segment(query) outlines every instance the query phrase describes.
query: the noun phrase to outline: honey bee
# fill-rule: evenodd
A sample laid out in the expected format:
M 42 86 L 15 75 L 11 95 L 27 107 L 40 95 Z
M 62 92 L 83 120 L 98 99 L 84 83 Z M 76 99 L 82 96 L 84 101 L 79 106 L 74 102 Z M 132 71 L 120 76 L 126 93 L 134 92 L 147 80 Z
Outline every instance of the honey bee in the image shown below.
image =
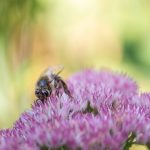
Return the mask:
M 56 96 L 60 96 L 61 92 L 60 93 L 61 89 L 70 97 L 72 97 L 70 92 L 67 86 L 67 85 L 62 79 L 59 75 L 62 71 L 63 70 L 63 66 L 57 66 L 55 67 L 50 67 L 45 70 L 42 74 L 38 80 L 36 84 L 35 93 L 36 97 L 39 98 L 42 102 L 48 98 L 54 91 L 56 95 Z

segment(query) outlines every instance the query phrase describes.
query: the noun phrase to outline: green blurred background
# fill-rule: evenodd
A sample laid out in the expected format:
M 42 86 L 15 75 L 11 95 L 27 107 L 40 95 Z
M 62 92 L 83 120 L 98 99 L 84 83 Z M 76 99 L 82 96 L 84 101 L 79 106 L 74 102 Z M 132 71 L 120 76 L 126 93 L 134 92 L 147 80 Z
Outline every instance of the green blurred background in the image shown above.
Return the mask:
M 65 68 L 61 75 L 65 79 L 75 72 L 89 67 L 97 69 L 104 68 L 109 68 L 116 71 L 125 72 L 136 80 L 140 86 L 140 91 L 145 92 L 150 90 L 150 6 L 150 1 L 148 0 L 94 0 L 6 0 L 0 0 L 0 128 L 4 128 L 11 127 L 13 123 L 23 111 L 29 108 L 35 99 L 34 92 L 35 83 L 42 71 L 48 66 L 54 66 L 62 64 Z

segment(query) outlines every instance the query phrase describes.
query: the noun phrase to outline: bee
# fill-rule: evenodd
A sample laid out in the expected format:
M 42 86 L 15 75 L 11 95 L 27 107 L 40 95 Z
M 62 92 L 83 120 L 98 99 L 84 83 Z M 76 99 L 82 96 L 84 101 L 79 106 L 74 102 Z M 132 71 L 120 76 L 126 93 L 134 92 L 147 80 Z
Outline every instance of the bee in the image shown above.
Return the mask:
M 67 85 L 62 79 L 59 75 L 62 71 L 63 70 L 63 66 L 58 66 L 54 67 L 50 67 L 45 70 L 42 74 L 38 80 L 36 84 L 35 93 L 36 97 L 40 99 L 43 103 L 45 99 L 46 101 L 48 97 L 50 97 L 53 92 L 55 92 L 56 96 L 60 96 L 61 94 L 61 90 L 62 90 L 70 97 L 72 97 L 70 92 L 67 86 Z

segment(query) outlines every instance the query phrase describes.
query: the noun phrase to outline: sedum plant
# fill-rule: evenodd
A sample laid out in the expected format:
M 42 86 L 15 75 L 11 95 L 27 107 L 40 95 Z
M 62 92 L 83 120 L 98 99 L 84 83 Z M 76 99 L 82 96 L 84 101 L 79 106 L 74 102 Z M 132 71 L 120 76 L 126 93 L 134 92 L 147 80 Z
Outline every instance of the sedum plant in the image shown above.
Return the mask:
M 8 129 L 4 129 L 0 131 L 0 149 L 3 150 L 127 150 L 134 144 L 143 144 L 149 147 L 150 139 L 150 94 L 146 93 L 139 93 L 137 83 L 127 76 L 127 75 L 115 73 L 108 70 L 97 71 L 91 70 L 87 70 L 74 74 L 67 82 L 68 86 L 73 98 L 69 98 L 65 93 L 60 97 L 57 97 L 53 94 L 48 100 L 43 103 L 39 100 L 35 101 L 31 108 L 22 114 L 18 120 L 14 124 L 12 128 Z

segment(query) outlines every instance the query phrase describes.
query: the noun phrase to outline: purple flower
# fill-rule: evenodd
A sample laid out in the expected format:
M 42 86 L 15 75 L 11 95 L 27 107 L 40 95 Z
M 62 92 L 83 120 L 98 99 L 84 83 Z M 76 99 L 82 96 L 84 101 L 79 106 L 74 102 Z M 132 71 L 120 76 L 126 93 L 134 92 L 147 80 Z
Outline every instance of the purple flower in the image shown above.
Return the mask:
M 60 97 L 52 96 L 43 104 L 40 100 L 33 104 L 31 109 L 23 113 L 19 119 L 14 123 L 13 128 L 0 131 L 0 149 L 5 150 L 13 149 L 24 150 L 29 149 L 33 150 L 46 149 L 68 149 L 75 150 L 79 149 L 86 150 L 97 150 L 101 149 L 103 150 L 108 149 L 115 150 L 128 149 L 133 142 L 141 144 L 148 144 L 150 137 L 150 94 L 147 93 L 143 94 L 139 94 L 137 85 L 133 80 L 125 75 L 120 74 L 109 71 L 100 71 L 86 70 L 71 77 L 68 81 L 68 86 L 73 98 L 69 98 L 65 93 Z

